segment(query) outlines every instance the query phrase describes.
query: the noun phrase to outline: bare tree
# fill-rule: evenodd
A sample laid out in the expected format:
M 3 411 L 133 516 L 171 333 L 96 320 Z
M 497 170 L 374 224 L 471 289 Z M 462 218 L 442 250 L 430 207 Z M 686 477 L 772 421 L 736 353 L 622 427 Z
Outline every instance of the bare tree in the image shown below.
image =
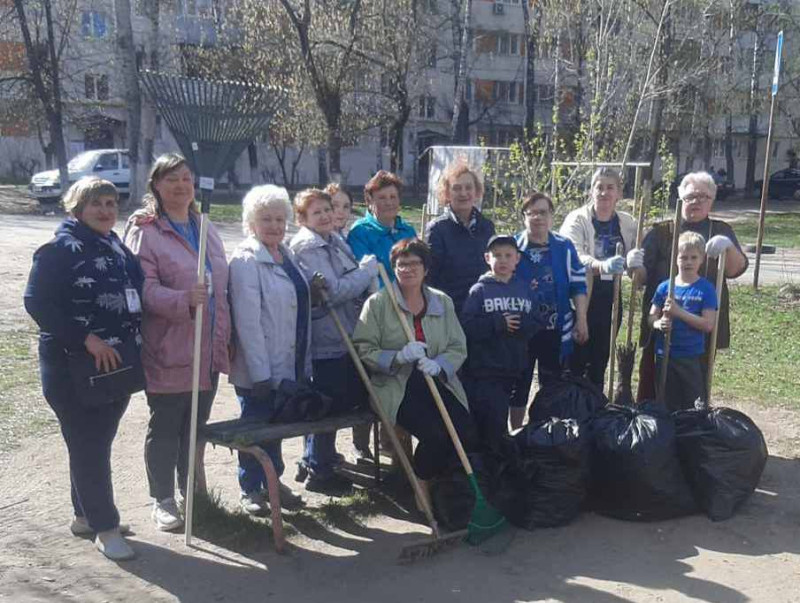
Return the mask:
M 114 4 L 117 27 L 117 35 L 116 39 L 118 55 L 121 60 L 124 89 L 123 97 L 125 101 L 127 114 L 126 127 L 130 175 L 129 186 L 129 199 L 139 199 L 141 195 L 139 175 L 146 170 L 146 162 L 142 161 L 140 150 L 141 128 L 142 96 L 139 84 L 136 61 L 136 50 L 133 37 L 131 4 L 130 0 L 115 0 Z

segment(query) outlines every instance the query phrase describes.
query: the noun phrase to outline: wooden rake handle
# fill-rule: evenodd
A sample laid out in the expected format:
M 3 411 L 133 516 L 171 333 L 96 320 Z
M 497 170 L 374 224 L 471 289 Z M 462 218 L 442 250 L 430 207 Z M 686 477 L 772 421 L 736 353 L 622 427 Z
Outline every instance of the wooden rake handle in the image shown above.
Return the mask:
M 709 339 L 709 346 L 707 374 L 706 400 L 710 405 L 713 380 L 713 375 L 715 366 L 716 350 L 718 335 L 719 322 L 722 300 L 722 287 L 723 287 L 727 253 L 723 252 L 718 259 L 718 264 L 716 280 L 717 310 L 715 317 L 714 326 Z
M 337 312 L 329 303 L 327 295 L 324 291 L 322 295 L 326 307 L 330 314 L 367 391 L 372 409 L 377 415 L 382 423 L 405 473 L 410 482 L 435 537 L 439 536 L 438 525 L 434 517 L 427 494 L 423 490 L 414 472 L 409 459 L 404 450 L 395 432 L 394 426 L 380 403 L 377 393 L 355 348 L 350 337 L 345 329 Z M 377 450 L 375 463 L 379 462 Z
M 621 274 L 616 274 L 613 278 L 613 291 L 612 308 L 609 353 L 609 362 L 608 399 L 613 401 L 615 374 L 616 344 L 619 328 L 618 313 L 619 315 L 620 302 Z M 617 243 L 615 251 L 617 255 L 621 255 L 624 251 L 624 247 L 622 243 Z
M 682 208 L 682 199 L 678 198 L 676 201 L 676 206 L 673 227 L 673 236 L 671 252 L 670 273 L 667 299 L 674 301 L 675 282 L 677 269 L 677 261 L 679 232 Z M 666 384 L 667 372 L 670 355 L 670 351 L 672 328 L 665 334 L 664 343 L 664 354 L 662 362 L 662 370 L 659 379 L 659 387 L 656 392 L 656 396 L 661 402 L 665 402 L 664 395 Z
M 441 416 L 452 441 L 456 449 L 457 453 L 467 475 L 473 475 L 472 467 L 446 408 L 436 385 L 432 377 L 424 373 L 425 380 Z M 415 342 L 415 337 L 410 325 L 408 323 L 404 313 L 397 301 L 392 283 L 383 265 L 379 263 L 378 268 L 386 290 L 391 300 L 392 305 L 396 313 L 406 335 L 408 342 Z

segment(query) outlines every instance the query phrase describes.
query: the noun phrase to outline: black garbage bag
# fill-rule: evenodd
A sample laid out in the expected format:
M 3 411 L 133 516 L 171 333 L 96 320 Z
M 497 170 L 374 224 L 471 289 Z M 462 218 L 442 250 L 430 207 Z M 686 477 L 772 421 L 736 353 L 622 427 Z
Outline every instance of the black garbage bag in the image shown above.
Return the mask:
M 521 527 L 529 529 L 560 526 L 569 523 L 579 514 L 588 490 L 589 464 L 589 444 L 585 429 L 574 419 L 552 418 L 536 424 L 529 424 L 514 436 L 519 452 L 517 472 L 523 476 L 524 489 L 524 518 Z
M 285 379 L 280 381 L 278 388 L 271 393 L 274 410 L 270 423 L 290 423 L 312 421 L 317 421 L 327 417 L 330 413 L 333 402 L 331 398 L 312 386 L 310 383 L 300 382 Z
M 504 515 L 509 522 L 518 527 L 524 527 L 526 521 L 528 481 L 520 469 L 520 456 L 517 444 L 513 437 L 507 434 L 503 438 L 494 441 L 492 446 L 484 455 L 485 476 L 488 484 L 488 492 L 484 492 L 491 505 Z
M 678 457 L 674 422 L 662 405 L 649 402 L 636 407 L 610 405 L 596 416 L 592 424 L 591 475 L 590 496 L 593 509 L 604 515 L 631 521 L 657 521 L 691 514 L 696 511 L 696 504 L 682 471 Z
M 601 390 L 587 379 L 567 374 L 554 381 L 543 386 L 537 393 L 529 411 L 529 423 L 536 423 L 545 421 L 553 417 L 576 420 L 580 424 L 586 423 L 608 404 L 608 400 Z
M 701 404 L 700 408 L 680 411 L 673 414 L 676 426 L 677 448 L 682 468 L 699 507 L 715 522 L 731 518 L 740 506 L 748 499 L 757 486 L 768 457 L 768 451 L 762 432 L 748 416 L 733 409 L 721 407 L 715 408 Z
M 475 495 L 464 470 L 460 466 L 430 480 L 429 489 L 434 515 L 440 527 L 449 532 L 467 528 L 475 503 Z M 470 453 L 469 458 L 479 486 L 485 497 L 488 491 L 488 485 L 481 455 Z

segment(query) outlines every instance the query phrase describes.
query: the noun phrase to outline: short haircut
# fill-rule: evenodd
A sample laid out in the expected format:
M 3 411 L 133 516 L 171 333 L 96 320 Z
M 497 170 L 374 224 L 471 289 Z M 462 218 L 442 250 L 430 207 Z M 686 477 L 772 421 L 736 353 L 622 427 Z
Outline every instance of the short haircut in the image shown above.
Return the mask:
M 712 176 L 708 173 L 704 171 L 692 172 L 685 175 L 678 188 L 678 196 L 683 199 L 690 184 L 704 185 L 708 190 L 713 200 L 716 196 L 717 192 L 717 186 Z
M 519 249 L 517 245 L 505 240 L 500 240 L 493 243 L 487 248 L 486 253 L 492 253 L 496 248 L 503 247 L 508 247 L 512 248 L 519 253 Z
M 63 199 L 64 210 L 74 217 L 79 218 L 85 206 L 101 197 L 110 196 L 114 198 L 117 203 L 119 200 L 119 194 L 114 184 L 109 181 L 93 176 L 89 176 L 80 179 L 73 184 L 67 191 Z
M 600 167 L 593 173 L 591 181 L 591 188 L 593 188 L 596 182 L 601 178 L 606 178 L 614 180 L 618 188 L 622 188 L 622 182 L 620 173 L 616 170 L 610 167 Z
M 688 231 L 681 234 L 678 241 L 678 251 L 684 251 L 691 250 L 698 251 L 701 255 L 705 255 L 706 239 L 698 233 L 692 231 Z
M 384 170 L 380 170 L 366 183 L 364 188 L 365 198 L 369 198 L 374 193 L 381 189 L 391 186 L 395 186 L 400 194 L 402 190 L 403 184 L 401 179 L 394 173 Z
M 294 200 L 294 209 L 298 216 L 305 218 L 310 205 L 316 200 L 320 200 L 327 201 L 332 207 L 332 202 L 331 195 L 320 189 L 312 188 L 308 188 L 296 194 Z
M 413 255 L 419 257 L 423 264 L 425 270 L 429 269 L 431 258 L 431 252 L 430 248 L 425 242 L 418 238 L 409 238 L 398 242 L 391 248 L 390 255 L 391 268 L 394 269 L 399 258 Z
M 244 234 L 248 236 L 254 234 L 254 225 L 257 213 L 265 209 L 276 207 L 281 207 L 285 212 L 287 222 L 291 221 L 293 217 L 292 207 L 289 198 L 288 192 L 285 188 L 270 184 L 253 187 L 244 197 L 242 203 L 242 222 Z
M 551 213 L 555 211 L 553 202 L 549 195 L 542 192 L 535 191 L 523 197 L 519 212 L 524 213 L 528 207 L 543 199 L 547 201 L 548 206 Z
M 332 182 L 327 185 L 323 190 L 327 193 L 332 197 L 339 193 L 346 195 L 352 207 L 353 204 L 353 200 L 352 196 L 346 187 L 345 187 L 339 183 Z
M 476 196 L 479 198 L 483 195 L 484 187 L 481 179 L 476 171 L 470 168 L 465 158 L 459 158 L 448 165 L 439 178 L 437 185 L 437 197 L 440 203 L 447 204 L 447 196 L 453 181 L 465 174 L 471 175 L 473 180 L 476 192 Z

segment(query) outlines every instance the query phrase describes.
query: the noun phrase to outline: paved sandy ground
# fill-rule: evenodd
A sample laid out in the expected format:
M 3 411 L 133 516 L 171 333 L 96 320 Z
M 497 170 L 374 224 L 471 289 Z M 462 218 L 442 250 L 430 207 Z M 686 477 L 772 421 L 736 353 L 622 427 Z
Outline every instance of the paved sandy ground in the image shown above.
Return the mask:
M 124 520 L 132 524 L 137 560 L 116 565 L 105 560 L 87 540 L 72 537 L 67 527 L 71 512 L 65 447 L 55 430 L 25 442 L 1 460 L 0 475 L 0 601 L 25 602 L 181 601 L 195 603 L 223 601 L 371 602 L 456 601 L 485 602 L 548 601 L 600 602 L 649 601 L 791 602 L 800 600 L 800 459 L 800 414 L 789 410 L 765 409 L 753 404 L 739 405 L 764 429 L 772 453 L 759 490 L 736 518 L 716 524 L 701 516 L 650 524 L 625 523 L 586 513 L 567 528 L 517 533 L 506 552 L 492 557 L 464 545 L 408 567 L 395 562 L 400 546 L 426 533 L 417 516 L 401 506 L 381 505 L 386 513 L 330 526 L 311 521 L 296 522 L 288 555 L 277 555 L 268 541 L 235 552 L 198 537 L 199 550 L 186 549 L 182 534 L 159 533 L 150 523 L 142 453 L 147 414 L 143 396 L 136 395 L 122 423 L 113 456 L 116 497 Z M 25 318 L 20 299 L 34 249 L 50 237 L 58 218 L 0 215 L 0 328 L 18 328 Z M 228 508 L 236 508 L 236 458 L 223 449 L 208 449 L 207 460 L 208 483 Z M 223 384 L 211 420 L 234 417 L 238 409 L 229 385 Z M 221 227 L 229 250 L 241 237 L 238 225 Z M 284 444 L 289 468 L 301 450 L 298 438 Z M 298 487 L 298 491 L 314 506 L 325 500 Z M 340 434 L 340 450 L 351 453 L 346 434 Z

